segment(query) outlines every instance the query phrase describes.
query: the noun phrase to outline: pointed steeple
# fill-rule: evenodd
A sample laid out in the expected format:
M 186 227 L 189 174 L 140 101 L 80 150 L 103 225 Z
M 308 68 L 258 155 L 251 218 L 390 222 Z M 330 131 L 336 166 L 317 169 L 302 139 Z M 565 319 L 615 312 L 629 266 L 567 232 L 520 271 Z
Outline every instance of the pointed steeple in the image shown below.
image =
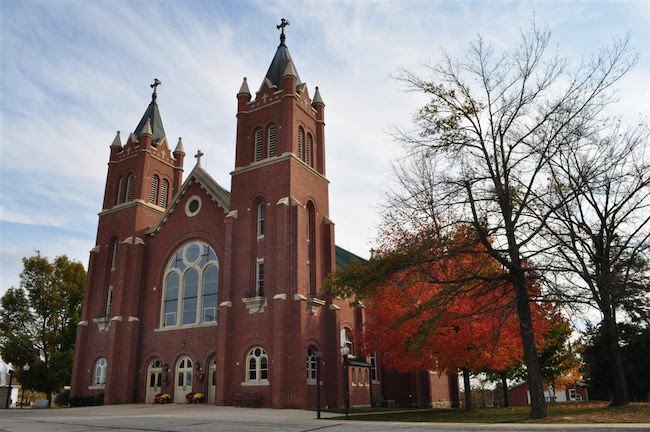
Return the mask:
M 237 95 L 238 96 L 242 95 L 251 96 L 251 95 L 247 82 L 247 78 L 245 77 L 244 76 L 242 84 L 239 91 Z
M 298 78 L 298 76 L 292 61 L 290 58 L 289 61 L 288 61 L 282 77 L 289 77 L 289 76 Z
M 148 119 L 149 121 L 150 133 L 153 138 L 153 142 L 159 142 L 157 141 L 166 136 L 158 107 L 156 102 L 157 96 L 157 86 L 161 84 L 159 80 L 155 79 L 153 84 L 150 86 L 154 88 L 152 95 L 152 99 L 143 116 L 135 130 L 134 134 L 139 137 L 143 132 Z
M 153 136 L 150 119 L 148 118 L 147 118 L 143 129 L 142 130 L 139 135 L 146 135 Z
M 122 148 L 122 145 L 120 135 L 120 131 L 117 131 L 116 135 L 110 147 Z
M 284 33 L 284 28 L 290 23 L 283 18 L 281 24 L 276 27 L 281 30 L 280 43 L 274 57 L 268 70 L 265 77 L 274 85 L 281 88 L 281 80 L 289 62 L 293 63 L 291 56 L 285 43 L 286 37 Z M 301 83 L 300 78 L 294 66 L 292 66 L 297 85 Z
M 325 105 L 322 99 L 318 86 L 315 87 L 315 92 L 314 96 L 312 100 L 312 106 L 322 105 L 323 106 Z
M 174 155 L 178 154 L 182 154 L 185 155 L 184 147 L 183 144 L 182 139 L 180 136 L 176 147 L 174 151 L 173 152 Z

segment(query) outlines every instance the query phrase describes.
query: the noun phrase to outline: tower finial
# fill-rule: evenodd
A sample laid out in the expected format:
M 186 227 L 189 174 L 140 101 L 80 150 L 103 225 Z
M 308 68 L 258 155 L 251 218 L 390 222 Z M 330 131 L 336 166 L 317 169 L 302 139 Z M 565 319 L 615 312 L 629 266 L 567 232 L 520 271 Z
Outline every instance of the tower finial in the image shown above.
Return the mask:
M 152 99 L 154 102 L 157 98 L 157 86 L 161 85 L 161 81 L 160 81 L 156 78 L 154 78 L 154 82 L 149 86 L 153 88 Z
M 280 45 L 285 45 L 285 38 L 284 28 L 289 25 L 290 25 L 289 21 L 288 21 L 284 18 L 282 18 L 280 24 L 276 26 L 278 30 L 279 28 L 281 31 L 280 39 L 281 43 Z

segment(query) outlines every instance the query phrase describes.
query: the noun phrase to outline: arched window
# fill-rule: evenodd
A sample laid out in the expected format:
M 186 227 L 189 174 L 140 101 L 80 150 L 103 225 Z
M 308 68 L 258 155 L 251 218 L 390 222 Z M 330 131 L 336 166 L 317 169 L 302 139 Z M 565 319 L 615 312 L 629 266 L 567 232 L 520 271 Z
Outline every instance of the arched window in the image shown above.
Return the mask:
M 354 387 L 356 384 L 356 368 L 351 368 L 351 383 Z
M 348 354 L 350 357 L 354 357 L 354 348 L 350 329 L 346 327 L 341 330 L 340 339 L 341 337 L 341 344 L 340 346 L 348 349 Z
M 265 233 L 265 220 L 266 204 L 264 201 L 260 201 L 256 207 L 256 232 L 258 238 L 264 237 Z
M 118 187 L 117 200 L 117 204 L 121 204 L 124 203 L 125 199 L 126 185 L 126 179 L 123 175 L 119 178 Z
M 304 160 L 304 130 L 301 126 L 298 129 L 298 158 L 302 160 Z
M 133 174 L 129 174 L 127 177 L 126 186 L 126 191 L 125 202 L 129 202 L 132 201 L 133 183 L 133 178 L 134 178 Z
M 268 382 L 268 357 L 266 351 L 260 347 L 255 347 L 249 351 L 246 362 L 246 382 L 254 382 L 263 383 Z
M 307 375 L 307 384 L 316 384 L 316 374 L 317 362 L 318 360 L 315 354 L 318 350 L 313 346 L 309 346 L 307 353 L 307 369 L 306 367 Z
M 312 135 L 308 133 L 307 135 L 305 149 L 305 161 L 309 166 L 313 166 L 312 160 L 313 146 L 313 140 Z
M 105 358 L 101 357 L 96 360 L 94 368 L 94 373 L 93 386 L 101 386 L 105 385 L 107 374 L 107 362 Z
M 217 304 L 219 277 L 219 264 L 214 250 L 205 242 L 195 241 L 186 244 L 176 251 L 168 264 L 166 271 L 162 309 L 161 326 L 168 327 L 216 322 Z
M 263 159 L 263 132 L 261 128 L 257 128 L 254 133 L 255 147 L 255 161 L 259 161 Z
M 272 157 L 276 156 L 276 127 L 273 123 L 268 127 L 267 132 L 268 157 Z
M 159 178 L 157 175 L 153 175 L 151 178 L 150 194 L 149 201 L 152 204 L 156 204 L 157 202 L 158 187 L 159 183 Z
M 168 191 L 169 187 L 169 181 L 165 179 L 163 179 L 161 184 L 159 197 L 158 200 L 158 205 L 161 207 L 166 208 Z

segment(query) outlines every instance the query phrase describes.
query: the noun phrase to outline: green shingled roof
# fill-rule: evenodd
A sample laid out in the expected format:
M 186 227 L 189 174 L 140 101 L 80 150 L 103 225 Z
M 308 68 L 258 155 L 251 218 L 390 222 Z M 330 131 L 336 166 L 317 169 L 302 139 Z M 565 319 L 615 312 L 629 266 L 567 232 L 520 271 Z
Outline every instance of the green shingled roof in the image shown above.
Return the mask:
M 339 270 L 344 269 L 354 262 L 365 262 L 366 260 L 338 246 L 335 247 L 336 263 L 336 269 Z

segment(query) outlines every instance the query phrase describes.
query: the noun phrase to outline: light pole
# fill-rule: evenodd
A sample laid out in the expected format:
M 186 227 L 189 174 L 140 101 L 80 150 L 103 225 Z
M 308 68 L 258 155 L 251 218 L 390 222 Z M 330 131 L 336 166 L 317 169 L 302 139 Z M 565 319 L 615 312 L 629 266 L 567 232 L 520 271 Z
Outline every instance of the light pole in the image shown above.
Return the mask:
M 14 371 L 12 369 L 8 369 L 9 380 L 8 383 L 8 389 L 5 406 L 5 409 L 9 409 L 11 393 L 12 393 L 12 380 Z
M 22 387 L 21 407 L 22 410 L 24 403 L 25 383 L 26 383 L 27 379 L 27 373 L 29 372 L 30 368 L 29 364 L 27 362 L 23 367 L 23 371 L 24 373 L 22 379 L 21 387 Z
M 347 420 L 349 413 L 349 388 L 348 365 L 348 357 L 350 353 L 350 348 L 347 346 L 343 346 L 341 349 L 341 354 L 343 358 L 344 380 L 344 394 L 345 414 Z
M 321 362 L 322 354 L 320 351 L 316 351 L 314 354 L 316 361 L 316 395 L 317 415 L 317 419 L 321 419 L 321 376 L 320 378 L 321 372 Z

